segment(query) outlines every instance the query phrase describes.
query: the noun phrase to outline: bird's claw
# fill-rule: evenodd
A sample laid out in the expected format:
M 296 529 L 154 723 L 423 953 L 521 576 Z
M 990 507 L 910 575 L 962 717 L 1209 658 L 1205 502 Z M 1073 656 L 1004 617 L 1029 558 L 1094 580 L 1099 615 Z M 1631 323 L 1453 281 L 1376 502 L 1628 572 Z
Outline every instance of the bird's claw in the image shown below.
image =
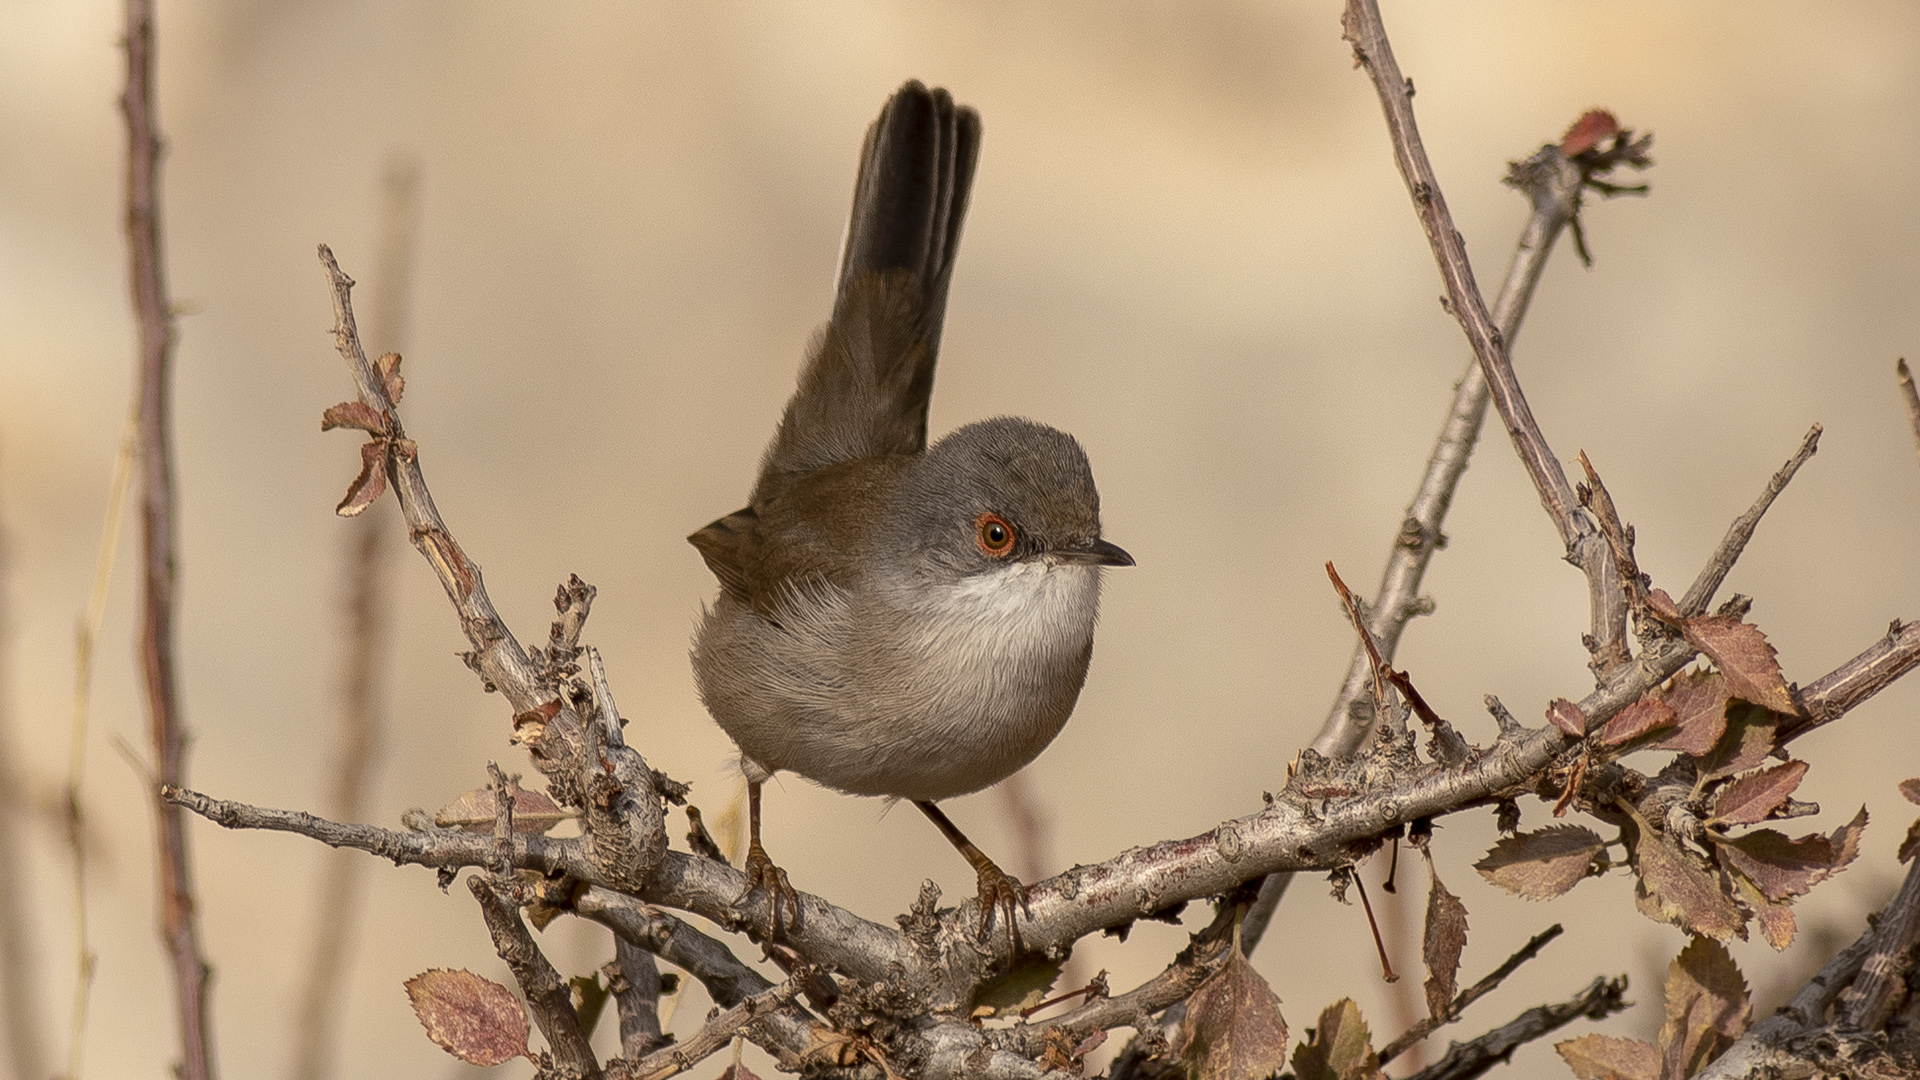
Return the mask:
M 769 940 L 775 940 L 782 936 L 781 912 L 784 905 L 788 913 L 787 928 L 798 928 L 800 916 L 800 905 L 797 892 L 792 886 L 785 871 L 774 863 L 760 844 L 756 842 L 749 846 L 742 868 L 747 880 L 747 887 L 734 902 L 736 907 L 758 889 L 764 888 L 768 894 Z
M 1016 905 L 1032 919 L 1027 887 L 989 861 L 978 867 L 978 902 L 981 910 L 976 937 L 985 942 L 997 912 L 1004 916 L 1010 943 L 1010 960 L 1021 952 L 1021 942 L 1015 916 Z

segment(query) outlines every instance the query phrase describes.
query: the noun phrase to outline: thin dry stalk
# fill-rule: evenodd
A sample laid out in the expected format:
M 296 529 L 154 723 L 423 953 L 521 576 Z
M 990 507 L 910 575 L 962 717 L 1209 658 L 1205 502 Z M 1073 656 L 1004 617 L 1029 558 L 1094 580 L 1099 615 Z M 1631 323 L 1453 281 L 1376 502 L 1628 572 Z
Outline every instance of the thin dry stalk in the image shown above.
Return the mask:
M 164 279 L 160 221 L 159 163 L 160 143 L 154 111 L 154 18 L 151 0 L 128 0 L 126 10 L 127 81 L 123 104 L 127 125 L 126 224 L 130 254 L 130 282 L 138 337 L 143 592 L 140 651 L 147 693 L 153 761 L 160 784 L 179 784 L 185 780 L 188 735 L 179 707 L 174 650 L 176 543 L 173 451 L 171 441 L 171 368 L 174 342 L 173 309 Z M 196 899 L 182 809 L 161 797 L 157 785 L 152 793 L 157 852 L 156 863 L 160 933 L 174 981 L 181 1052 L 177 1073 L 185 1080 L 210 1080 L 214 1071 L 208 1011 L 209 971 L 198 936 Z
M 386 726 L 383 660 L 392 616 L 386 592 L 395 523 L 391 507 L 383 502 L 345 523 L 340 589 L 346 647 L 341 658 L 340 689 L 341 745 L 332 784 L 329 812 L 342 821 L 366 817 L 376 762 Z M 333 1073 L 337 1037 L 348 996 L 347 978 L 357 927 L 365 866 L 363 860 L 344 852 L 327 854 L 305 979 L 294 1016 L 295 1044 L 292 1073 L 295 1080 L 318 1080 Z M 399 350 L 409 318 L 408 306 L 417 234 L 419 171 L 409 160 L 390 160 L 383 175 L 377 266 L 369 331 L 374 340 Z
M 0 1030 L 7 1044 L 7 1057 L 17 1078 L 33 1078 L 45 1075 L 47 1051 L 39 1007 L 38 966 L 29 889 L 0 889 Z M 13 811 L 24 801 L 22 794 L 24 777 L 16 760 L 11 710 L 7 708 L 10 671 L 3 661 L 10 651 L 0 647 L 0 767 L 0 866 L 22 866 L 19 826 L 25 815 Z M 10 605 L 11 537 L 0 527 L 0 646 L 9 645 L 12 630 Z

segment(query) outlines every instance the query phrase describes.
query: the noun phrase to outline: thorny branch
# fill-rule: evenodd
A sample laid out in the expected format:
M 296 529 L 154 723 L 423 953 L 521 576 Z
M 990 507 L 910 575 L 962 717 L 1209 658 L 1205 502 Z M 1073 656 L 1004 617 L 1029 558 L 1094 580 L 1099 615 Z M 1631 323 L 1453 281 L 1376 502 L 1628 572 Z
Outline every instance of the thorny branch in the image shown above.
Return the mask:
M 1526 1043 L 1540 1038 L 1577 1019 L 1599 1020 L 1626 1009 L 1626 979 L 1622 977 L 1613 979 L 1598 978 L 1579 994 L 1566 1002 L 1530 1008 L 1506 1024 L 1464 1044 L 1453 1044 L 1440 1060 L 1413 1075 L 1408 1080 L 1470 1080 L 1509 1060 L 1514 1051 Z
M 171 377 L 175 339 L 172 304 L 165 280 L 160 214 L 160 138 L 154 108 L 154 21 L 151 0 L 126 0 L 127 81 L 122 103 L 127 127 L 126 228 L 130 252 L 130 283 L 139 341 L 138 393 L 143 591 L 141 610 L 141 655 L 149 715 L 152 768 L 160 784 L 181 784 L 185 780 L 188 733 L 179 705 L 174 652 L 176 544 Z M 200 941 L 191 861 L 181 809 L 162 798 L 156 788 L 153 798 L 160 933 L 173 977 L 181 1052 L 178 1071 L 185 1080 L 206 1080 L 214 1075 L 214 1054 L 209 1023 L 209 970 Z
M 1563 932 L 1560 925 L 1556 924 L 1531 939 L 1497 968 L 1475 985 L 1459 993 L 1449 1005 L 1444 1015 L 1426 1017 L 1381 1049 L 1377 1055 L 1382 1064 L 1389 1062 L 1427 1037 L 1443 1025 L 1458 1020 L 1467 1008 L 1493 990 L 1522 965 L 1537 956 L 1540 950 Z

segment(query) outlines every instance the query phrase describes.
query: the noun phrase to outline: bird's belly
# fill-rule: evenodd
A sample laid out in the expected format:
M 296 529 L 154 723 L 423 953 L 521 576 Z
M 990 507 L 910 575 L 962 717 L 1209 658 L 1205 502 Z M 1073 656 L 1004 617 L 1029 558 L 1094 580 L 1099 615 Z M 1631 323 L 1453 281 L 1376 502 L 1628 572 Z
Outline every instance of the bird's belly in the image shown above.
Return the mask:
M 853 794 L 935 800 L 979 790 L 1009 775 L 1036 757 L 1058 734 L 1072 710 L 1087 670 L 1100 583 L 1092 568 L 1033 566 L 1026 573 L 980 587 L 924 592 L 895 604 L 864 602 L 844 593 L 823 597 L 801 614 L 772 626 L 743 605 L 719 605 L 710 613 L 695 642 L 695 671 L 709 709 L 752 764 L 769 772 L 787 770 Z

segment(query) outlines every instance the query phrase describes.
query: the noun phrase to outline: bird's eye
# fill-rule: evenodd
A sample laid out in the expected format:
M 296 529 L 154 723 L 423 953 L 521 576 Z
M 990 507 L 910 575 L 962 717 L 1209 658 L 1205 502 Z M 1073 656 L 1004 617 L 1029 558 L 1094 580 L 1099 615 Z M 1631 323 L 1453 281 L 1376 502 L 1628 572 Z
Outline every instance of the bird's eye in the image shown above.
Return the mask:
M 976 520 L 976 543 L 983 553 L 994 558 L 1003 558 L 1012 553 L 1015 542 L 1015 533 L 1012 525 L 998 515 L 990 512 L 981 514 Z

